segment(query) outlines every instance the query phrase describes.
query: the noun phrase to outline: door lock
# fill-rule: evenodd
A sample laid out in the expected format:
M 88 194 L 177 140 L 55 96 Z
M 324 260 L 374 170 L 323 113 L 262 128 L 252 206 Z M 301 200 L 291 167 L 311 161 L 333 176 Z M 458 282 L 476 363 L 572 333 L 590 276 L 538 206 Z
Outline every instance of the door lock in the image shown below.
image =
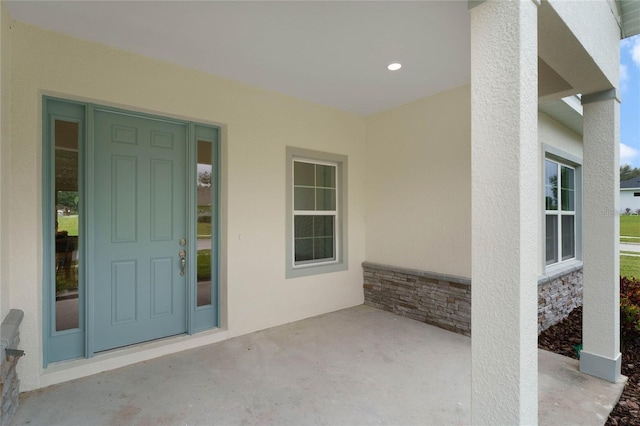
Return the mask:
M 181 250 L 180 249 L 179 254 L 181 265 L 181 269 L 180 276 L 184 276 L 186 264 L 186 252 L 185 250 Z

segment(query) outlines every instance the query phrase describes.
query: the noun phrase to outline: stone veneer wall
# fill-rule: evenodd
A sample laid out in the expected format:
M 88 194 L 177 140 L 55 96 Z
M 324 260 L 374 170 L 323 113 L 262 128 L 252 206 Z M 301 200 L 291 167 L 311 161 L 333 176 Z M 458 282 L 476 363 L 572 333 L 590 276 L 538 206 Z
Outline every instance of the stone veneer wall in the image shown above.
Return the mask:
M 467 336 L 471 335 L 471 282 L 468 278 L 452 276 L 367 262 L 363 262 L 365 304 L 404 316 Z M 551 275 L 542 277 L 538 283 L 538 328 L 540 332 L 564 319 L 574 308 L 582 305 L 582 265 Z
M 562 271 L 552 275 L 545 276 L 538 281 L 538 331 L 539 333 L 558 323 L 568 316 L 573 309 L 583 305 L 583 280 L 582 265 L 570 269 Z
M 16 371 L 16 366 L 20 358 L 19 356 L 11 356 L 6 354 L 6 349 L 17 349 L 19 342 L 19 326 L 23 318 L 24 314 L 21 310 L 12 309 L 0 326 L 0 342 L 1 346 L 0 353 L 1 357 L 0 362 L 0 425 L 5 426 L 10 425 L 19 404 L 19 380 Z
M 365 304 L 404 316 L 464 335 L 470 336 L 471 308 L 471 293 L 470 280 L 466 278 L 436 274 L 422 271 L 364 262 L 364 282 Z

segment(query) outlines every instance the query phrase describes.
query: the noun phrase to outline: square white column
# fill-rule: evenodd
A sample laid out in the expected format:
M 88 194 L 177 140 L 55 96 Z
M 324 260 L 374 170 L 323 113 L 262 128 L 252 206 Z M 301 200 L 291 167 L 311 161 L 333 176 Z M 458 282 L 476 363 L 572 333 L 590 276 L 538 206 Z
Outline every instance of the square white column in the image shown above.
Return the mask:
M 615 383 L 621 372 L 619 299 L 619 102 L 616 89 L 583 96 L 583 251 L 583 348 L 581 353 L 580 366 L 581 371 Z
M 541 161 L 537 127 L 538 100 L 537 49 L 537 3 L 533 1 L 493 1 L 489 0 L 471 8 L 472 209 L 472 424 L 480 425 L 511 424 L 537 424 L 538 414 L 537 337 L 537 282 L 540 262 L 541 202 Z

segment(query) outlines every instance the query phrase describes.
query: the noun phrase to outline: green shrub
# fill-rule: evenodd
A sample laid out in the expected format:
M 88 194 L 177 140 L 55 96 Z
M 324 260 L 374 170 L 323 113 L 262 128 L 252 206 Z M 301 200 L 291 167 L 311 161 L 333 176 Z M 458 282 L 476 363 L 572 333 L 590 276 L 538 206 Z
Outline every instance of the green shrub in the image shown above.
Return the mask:
M 620 284 L 620 313 L 621 333 L 622 339 L 629 339 L 640 338 L 640 281 L 634 278 L 621 277 Z

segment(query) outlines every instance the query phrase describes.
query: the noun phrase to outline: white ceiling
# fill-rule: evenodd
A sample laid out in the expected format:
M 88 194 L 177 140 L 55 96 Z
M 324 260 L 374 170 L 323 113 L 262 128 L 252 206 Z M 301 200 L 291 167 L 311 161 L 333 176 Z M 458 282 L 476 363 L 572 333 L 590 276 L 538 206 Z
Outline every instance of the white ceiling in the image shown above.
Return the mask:
M 470 33 L 467 1 L 336 1 L 295 1 L 283 2 L 261 1 L 148 1 L 10 1 L 6 3 L 13 19 L 41 27 L 196 69 L 227 78 L 363 115 L 383 110 L 470 82 Z M 403 68 L 396 72 L 387 71 L 386 65 L 394 61 L 402 62 Z

